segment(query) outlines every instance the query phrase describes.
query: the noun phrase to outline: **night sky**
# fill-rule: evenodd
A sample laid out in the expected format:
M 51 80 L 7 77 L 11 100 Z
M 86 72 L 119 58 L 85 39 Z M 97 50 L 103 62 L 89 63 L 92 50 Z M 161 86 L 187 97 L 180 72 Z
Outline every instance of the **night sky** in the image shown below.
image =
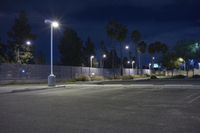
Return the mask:
M 63 31 L 62 27 L 68 26 L 74 28 L 78 33 L 83 41 L 85 41 L 89 35 L 93 39 L 96 45 L 99 44 L 100 40 L 104 40 L 109 46 L 110 42 L 107 36 L 105 28 L 109 20 L 113 18 L 128 26 L 129 31 L 138 30 L 142 33 L 144 40 L 150 43 L 156 41 L 161 41 L 167 44 L 171 47 L 175 44 L 177 40 L 186 39 L 200 39 L 200 0 L 1 0 L 0 7 L 0 36 L 5 43 L 6 41 L 7 32 L 10 30 L 16 16 L 21 10 L 25 10 L 28 14 L 29 21 L 32 27 L 33 32 L 37 34 L 38 38 L 34 45 L 36 45 L 37 50 L 41 50 L 48 56 L 50 50 L 49 41 L 49 34 L 50 30 L 48 25 L 44 24 L 44 19 L 49 18 L 55 18 L 59 20 L 62 25 L 59 30 L 55 31 L 55 48 L 58 43 L 59 37 L 61 37 Z M 58 51 L 56 50 L 55 58 L 58 58 Z M 131 40 L 129 39 L 124 43 L 127 43 Z

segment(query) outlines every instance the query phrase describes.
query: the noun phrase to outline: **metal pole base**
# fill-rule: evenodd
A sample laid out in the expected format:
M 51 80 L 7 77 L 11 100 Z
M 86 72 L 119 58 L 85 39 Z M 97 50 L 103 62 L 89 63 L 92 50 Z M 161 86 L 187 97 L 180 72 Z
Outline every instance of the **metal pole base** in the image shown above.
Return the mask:
M 48 86 L 55 86 L 56 84 L 56 79 L 55 75 L 52 74 L 48 76 Z

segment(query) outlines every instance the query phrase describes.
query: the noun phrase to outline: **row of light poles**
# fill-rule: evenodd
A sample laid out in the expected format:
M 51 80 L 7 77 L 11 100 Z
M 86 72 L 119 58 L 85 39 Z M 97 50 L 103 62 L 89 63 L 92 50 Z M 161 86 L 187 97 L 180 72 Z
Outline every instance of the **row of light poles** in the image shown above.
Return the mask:
M 134 60 L 132 61 L 127 61 L 128 65 L 129 64 L 131 63 L 132 67 L 133 70 L 135 61 Z
M 94 56 L 92 54 L 90 57 L 90 63 L 89 74 L 92 75 L 91 72 L 91 70 L 90 70 L 93 66 L 93 62 Z M 103 74 L 104 72 L 104 61 L 107 56 L 108 55 L 104 54 L 102 56 L 102 62 Z

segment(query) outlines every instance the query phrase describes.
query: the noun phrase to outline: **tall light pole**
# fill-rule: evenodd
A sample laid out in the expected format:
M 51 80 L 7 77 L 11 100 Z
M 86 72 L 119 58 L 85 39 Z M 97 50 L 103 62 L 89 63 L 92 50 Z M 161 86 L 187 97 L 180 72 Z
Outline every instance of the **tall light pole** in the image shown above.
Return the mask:
M 127 60 L 127 64 L 130 64 L 132 62 L 128 61 Z M 130 74 L 130 67 L 129 69 L 129 76 Z
M 186 64 L 184 59 L 180 57 L 181 58 L 178 58 L 179 61 L 184 63 L 184 72 L 186 69 Z
M 92 67 L 92 61 L 94 57 L 92 54 L 90 57 L 90 62 L 89 73 L 91 77 L 91 70 L 90 70 Z
M 154 69 L 154 65 L 155 57 L 152 57 L 151 69 L 150 70 L 152 76 L 152 72 Z
M 133 69 L 133 68 L 135 61 L 134 60 L 131 62 L 132 66 L 132 71 Z
M 104 76 L 104 61 L 107 56 L 108 55 L 104 54 L 102 56 L 102 64 L 103 74 L 103 78 Z
M 104 54 L 102 56 L 102 68 L 104 68 L 104 60 L 107 56 L 108 55 Z
M 59 23 L 56 21 L 54 21 L 46 19 L 44 22 L 50 24 L 51 30 L 50 40 L 51 44 L 51 72 L 49 76 L 48 77 L 48 86 L 55 86 L 55 81 L 56 79 L 54 74 L 53 73 L 53 28 L 58 28 L 59 27 Z

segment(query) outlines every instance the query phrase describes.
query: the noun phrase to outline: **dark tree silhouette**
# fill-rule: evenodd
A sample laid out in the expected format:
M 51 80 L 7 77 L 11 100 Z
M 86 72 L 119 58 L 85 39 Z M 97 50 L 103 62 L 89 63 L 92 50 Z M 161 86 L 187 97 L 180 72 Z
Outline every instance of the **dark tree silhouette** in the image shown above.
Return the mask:
M 70 28 L 65 28 L 65 30 L 61 39 L 59 46 L 60 56 L 60 63 L 63 65 L 74 66 L 78 66 L 82 65 L 83 57 L 83 45 L 81 40 L 78 35 L 76 31 Z
M 85 43 L 85 45 L 83 51 L 84 61 L 84 65 L 89 67 L 90 65 L 90 57 L 91 55 L 95 56 L 95 47 L 93 42 L 91 38 L 89 36 L 87 40 Z
M 31 26 L 29 25 L 27 15 L 25 11 L 21 11 L 15 20 L 14 23 L 10 32 L 8 32 L 8 47 L 9 45 L 8 51 L 9 49 L 8 54 L 9 60 L 10 62 L 27 63 L 32 63 L 33 61 L 33 46 L 28 46 L 25 44 L 27 40 L 29 40 L 33 41 L 36 39 L 36 35 L 33 34 L 31 30 Z M 19 59 L 17 59 L 17 58 L 19 54 Z M 19 50 L 20 52 L 20 53 L 18 52 Z

